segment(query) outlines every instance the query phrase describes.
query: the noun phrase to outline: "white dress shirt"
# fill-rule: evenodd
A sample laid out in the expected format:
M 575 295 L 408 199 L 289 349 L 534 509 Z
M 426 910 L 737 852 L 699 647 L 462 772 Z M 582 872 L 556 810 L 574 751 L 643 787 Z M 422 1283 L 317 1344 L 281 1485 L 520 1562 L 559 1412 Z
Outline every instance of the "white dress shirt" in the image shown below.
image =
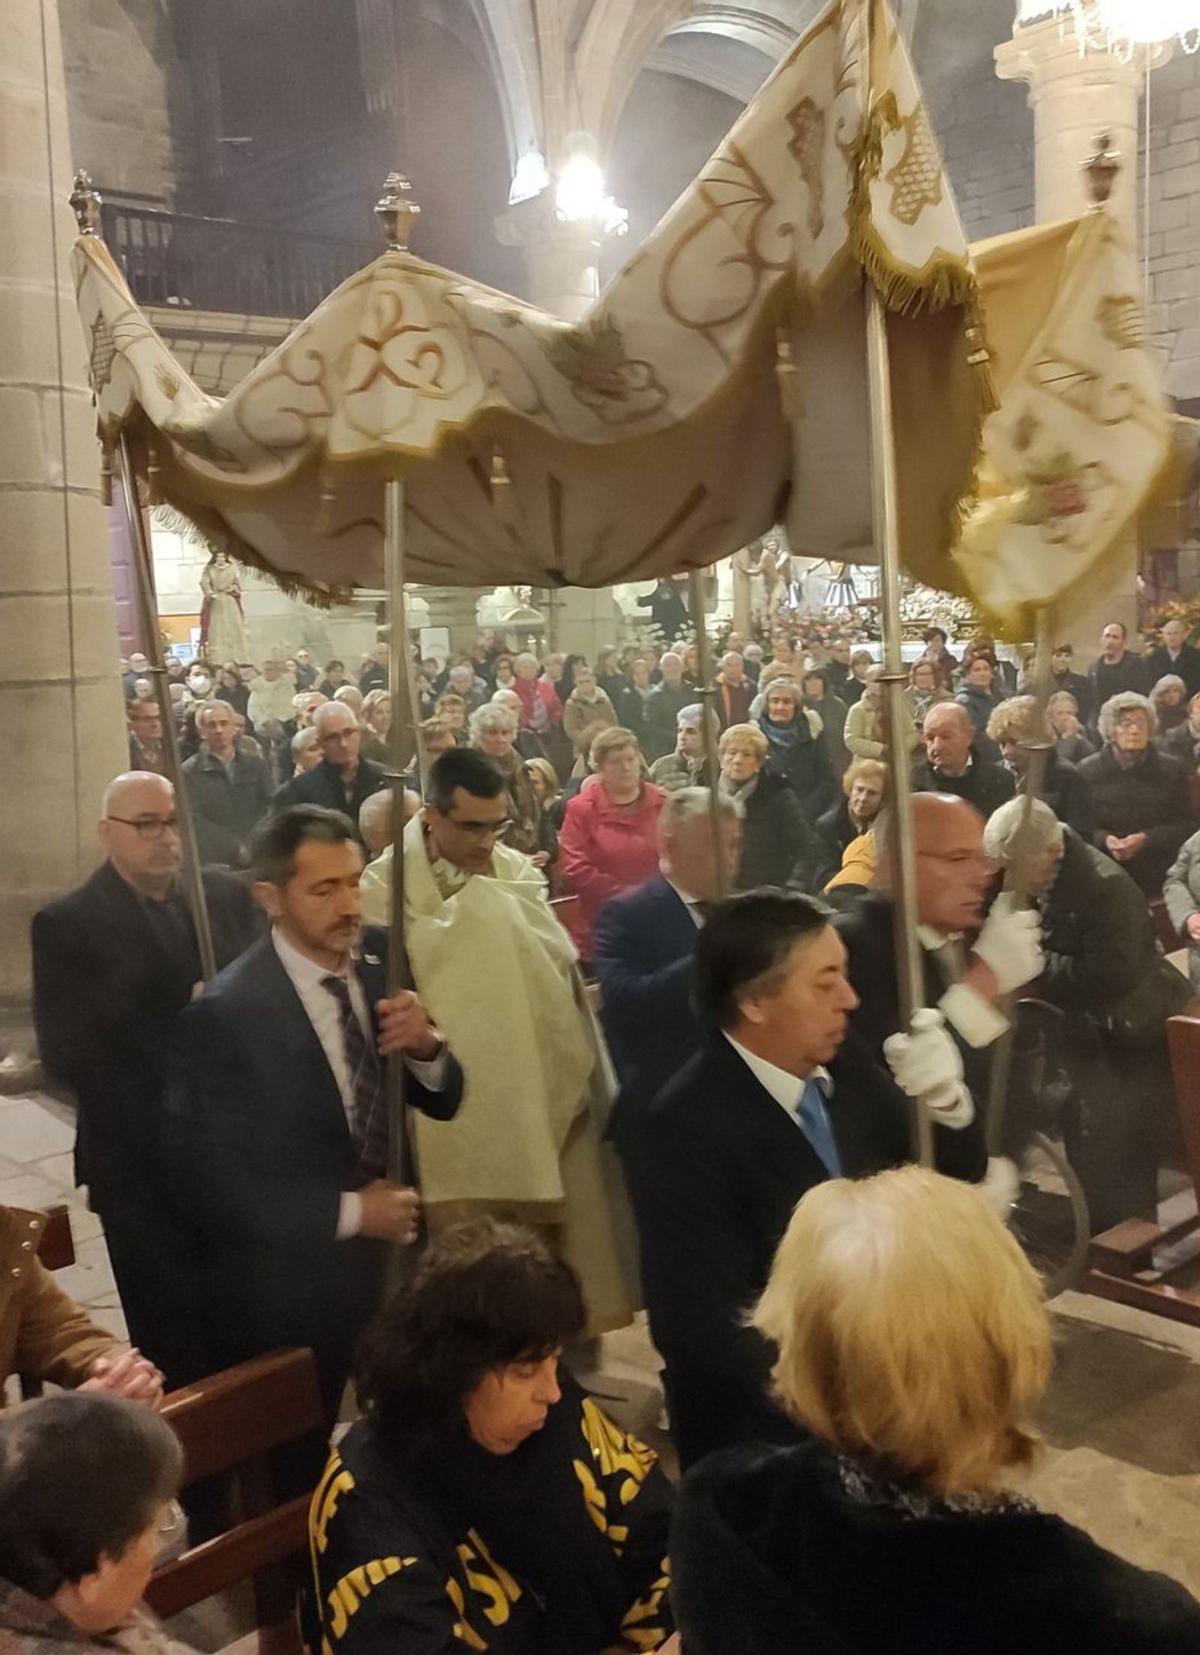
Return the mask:
M 347 1059 L 339 1003 L 324 985 L 325 977 L 340 974 L 347 983 L 351 1006 L 366 1039 L 374 1041 L 374 1031 L 366 996 L 360 978 L 348 960 L 344 973 L 333 973 L 298 950 L 275 925 L 272 929 L 272 943 L 323 1049 L 339 1091 L 349 1127 L 353 1128 L 355 1103 L 352 1078 Z M 422 1061 L 405 1053 L 405 1065 L 429 1091 L 441 1091 L 446 1085 L 447 1058 L 444 1050 L 431 1060 Z M 338 1240 L 358 1233 L 361 1221 L 361 1200 L 357 1193 L 348 1190 L 342 1194 L 336 1235 Z
M 797 1113 L 806 1087 L 810 1081 L 815 1082 L 826 1099 L 832 1094 L 833 1080 L 825 1066 L 816 1066 L 807 1077 L 799 1077 L 750 1052 L 726 1032 L 725 1038 L 773 1099 L 781 1106 L 797 1128 L 804 1131 Z

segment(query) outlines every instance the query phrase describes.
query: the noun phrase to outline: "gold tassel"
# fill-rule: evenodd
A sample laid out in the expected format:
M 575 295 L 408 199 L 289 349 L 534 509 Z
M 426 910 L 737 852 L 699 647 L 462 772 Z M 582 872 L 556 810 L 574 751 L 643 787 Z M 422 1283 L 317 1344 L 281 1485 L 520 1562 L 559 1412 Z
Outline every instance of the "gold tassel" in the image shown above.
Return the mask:
M 491 457 L 489 479 L 492 504 L 499 522 L 511 526 L 515 521 L 515 502 L 511 479 L 502 452 L 498 449 L 494 449 Z
M 775 368 L 782 412 L 786 421 L 795 425 L 803 418 L 804 410 L 799 371 L 795 364 L 792 345 L 785 329 L 779 328 L 776 335 L 776 364 Z

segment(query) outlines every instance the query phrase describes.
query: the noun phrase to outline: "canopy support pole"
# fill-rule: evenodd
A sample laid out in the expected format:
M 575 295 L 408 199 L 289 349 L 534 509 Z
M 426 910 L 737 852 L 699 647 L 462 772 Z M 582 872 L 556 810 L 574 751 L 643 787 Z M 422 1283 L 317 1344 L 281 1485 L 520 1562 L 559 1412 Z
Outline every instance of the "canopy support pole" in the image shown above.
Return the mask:
M 202 978 L 207 984 L 216 973 L 215 954 L 190 801 L 181 773 L 180 751 L 164 656 L 149 535 L 139 499 L 136 476 L 126 432 L 122 430 L 117 449 L 118 468 L 134 557 L 135 577 L 150 676 L 159 710 L 167 777 L 173 788 L 183 854 L 183 880 L 195 928 Z
M 889 846 L 893 877 L 894 931 L 901 1030 L 907 1033 L 915 1010 L 924 1003 L 922 958 L 917 932 L 918 917 L 915 851 L 911 809 L 910 748 L 911 715 L 901 649 L 901 574 L 898 535 L 898 505 L 890 367 L 884 303 L 873 283 L 867 282 L 867 355 L 870 399 L 873 517 L 879 561 L 886 720 L 890 789 Z M 914 1148 L 919 1164 L 933 1166 L 932 1124 L 927 1109 L 918 1101 L 914 1106 Z
M 385 580 L 388 602 L 389 681 L 392 715 L 389 733 L 390 763 L 388 774 L 391 794 L 390 828 L 392 848 L 387 981 L 389 996 L 414 987 L 404 939 L 404 830 L 405 826 L 404 715 L 409 700 L 408 639 L 404 585 L 404 482 L 396 477 L 385 482 Z M 389 1175 L 405 1186 L 415 1181 L 405 1094 L 405 1063 L 398 1055 L 387 1063 L 389 1115 Z M 413 725 L 420 772 L 423 776 L 421 737 Z
M 717 897 L 721 898 L 728 894 L 727 870 L 722 852 L 721 816 L 718 786 L 720 772 L 714 701 L 716 695 L 706 623 L 703 578 L 702 570 L 691 569 L 688 576 L 689 605 L 696 637 L 703 722 L 704 749 L 709 777 L 709 812 L 714 852 Z

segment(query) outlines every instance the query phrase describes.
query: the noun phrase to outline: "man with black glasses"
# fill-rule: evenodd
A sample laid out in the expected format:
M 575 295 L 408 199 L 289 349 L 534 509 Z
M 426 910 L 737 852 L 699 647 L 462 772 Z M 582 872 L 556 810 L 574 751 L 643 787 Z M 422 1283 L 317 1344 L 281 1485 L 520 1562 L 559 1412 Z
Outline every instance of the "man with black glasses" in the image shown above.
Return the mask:
M 195 1376 L 188 1308 L 179 1287 L 187 1250 L 165 1196 L 160 1139 L 165 1054 L 178 1017 L 201 983 L 201 963 L 191 913 L 180 886 L 182 854 L 173 787 L 165 778 L 145 771 L 118 775 L 105 792 L 98 834 L 106 860 L 80 888 L 47 905 L 33 919 L 32 934 L 35 1021 L 42 1060 L 49 1074 L 73 1090 L 77 1106 L 76 1179 L 88 1186 L 90 1207 L 100 1216 L 131 1340 L 164 1371 L 168 1389 Z M 230 962 L 260 935 L 265 922 L 247 890 L 230 876 L 211 871 L 204 880 L 218 968 Z
M 618 1170 L 613 1162 L 606 1173 L 599 1129 L 608 1101 L 595 1026 L 576 984 L 576 948 L 549 904 L 545 877 L 528 857 L 502 843 L 510 826 L 505 779 L 488 757 L 473 749 L 452 749 L 431 766 L 424 810 L 408 822 L 404 836 L 405 941 L 419 994 L 463 1066 L 465 1087 L 462 1111 L 447 1125 L 414 1119 L 425 1216 L 432 1233 L 460 1221 L 488 1217 L 531 1224 L 580 1272 L 594 1333 L 626 1324 L 632 1308 L 613 1231 L 622 1213 Z M 365 917 L 385 923 L 389 913 L 390 852 L 386 851 L 362 878 Z

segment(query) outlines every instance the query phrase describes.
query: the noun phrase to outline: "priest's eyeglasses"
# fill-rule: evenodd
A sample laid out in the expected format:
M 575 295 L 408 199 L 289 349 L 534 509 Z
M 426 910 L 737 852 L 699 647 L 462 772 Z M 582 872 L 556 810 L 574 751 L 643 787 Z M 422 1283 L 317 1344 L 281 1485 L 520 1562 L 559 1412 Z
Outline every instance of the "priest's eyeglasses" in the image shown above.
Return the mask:
M 125 818 L 118 816 L 108 816 L 108 820 L 130 826 L 135 829 L 141 839 L 148 841 L 160 840 L 166 831 L 179 832 L 179 820 L 175 814 L 167 817 L 149 816 L 134 818 Z
M 507 817 L 497 822 L 486 822 L 462 820 L 453 816 L 445 818 L 457 829 L 472 839 L 480 841 L 488 837 L 501 838 L 505 837 L 515 824 L 513 818 Z

